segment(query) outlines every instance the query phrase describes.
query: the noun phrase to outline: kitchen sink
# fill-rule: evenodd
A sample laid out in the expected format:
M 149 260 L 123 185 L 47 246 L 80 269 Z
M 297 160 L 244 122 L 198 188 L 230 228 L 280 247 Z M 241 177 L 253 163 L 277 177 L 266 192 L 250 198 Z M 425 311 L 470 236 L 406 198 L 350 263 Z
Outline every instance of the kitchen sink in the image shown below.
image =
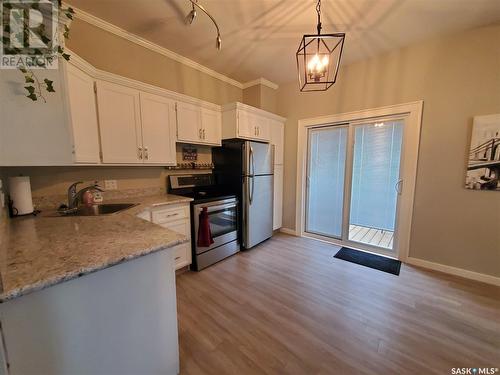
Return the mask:
M 115 203 L 113 204 L 102 204 L 90 206 L 81 206 L 76 209 L 70 210 L 62 210 L 56 211 L 56 213 L 50 216 L 64 217 L 65 216 L 96 216 L 109 215 L 114 214 L 133 207 L 138 204 L 132 203 Z

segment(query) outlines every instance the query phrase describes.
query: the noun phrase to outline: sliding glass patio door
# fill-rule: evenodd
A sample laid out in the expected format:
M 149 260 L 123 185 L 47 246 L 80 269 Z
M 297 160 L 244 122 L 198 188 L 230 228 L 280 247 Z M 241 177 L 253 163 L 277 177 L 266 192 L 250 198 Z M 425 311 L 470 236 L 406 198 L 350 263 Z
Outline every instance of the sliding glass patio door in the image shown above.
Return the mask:
M 355 123 L 326 126 L 308 129 L 308 144 L 305 231 L 312 235 L 336 240 L 339 244 L 396 257 L 397 235 L 396 223 L 399 197 L 402 188 L 401 171 L 401 161 L 404 125 L 404 120 L 387 118 L 374 121 L 359 121 Z
M 309 131 L 309 140 L 308 145 L 309 153 L 308 162 L 306 223 L 305 230 L 313 234 L 335 238 L 341 238 L 343 227 L 344 183 L 348 130 L 348 126 L 337 126 L 333 127 L 315 128 Z

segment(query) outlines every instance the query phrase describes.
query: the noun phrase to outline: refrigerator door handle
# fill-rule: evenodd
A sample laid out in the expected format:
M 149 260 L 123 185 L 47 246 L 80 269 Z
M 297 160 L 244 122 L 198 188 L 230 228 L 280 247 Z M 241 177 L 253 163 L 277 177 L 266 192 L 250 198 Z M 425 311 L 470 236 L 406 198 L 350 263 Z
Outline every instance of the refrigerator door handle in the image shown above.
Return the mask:
M 255 186 L 255 178 L 253 177 L 251 177 L 251 183 L 252 181 L 251 185 L 252 187 L 251 189 L 251 193 L 249 201 L 250 205 L 252 204 L 254 194 Z
M 250 168 L 249 173 L 252 177 L 253 176 L 255 172 L 254 155 L 253 147 L 251 145 L 249 150 L 250 156 Z

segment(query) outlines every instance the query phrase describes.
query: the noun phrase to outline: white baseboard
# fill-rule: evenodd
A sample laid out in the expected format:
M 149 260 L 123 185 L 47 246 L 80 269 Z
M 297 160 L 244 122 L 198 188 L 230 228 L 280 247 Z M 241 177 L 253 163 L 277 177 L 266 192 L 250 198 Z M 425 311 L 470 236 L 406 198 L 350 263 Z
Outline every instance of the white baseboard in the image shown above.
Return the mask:
M 441 272 L 458 276 L 465 278 L 474 280 L 498 286 L 500 286 L 500 277 L 479 273 L 463 269 L 445 265 L 411 257 L 406 258 L 406 263 L 417 266 Z
M 295 236 L 297 236 L 297 234 L 295 230 L 293 229 L 282 227 L 280 228 L 280 232 L 290 235 Z

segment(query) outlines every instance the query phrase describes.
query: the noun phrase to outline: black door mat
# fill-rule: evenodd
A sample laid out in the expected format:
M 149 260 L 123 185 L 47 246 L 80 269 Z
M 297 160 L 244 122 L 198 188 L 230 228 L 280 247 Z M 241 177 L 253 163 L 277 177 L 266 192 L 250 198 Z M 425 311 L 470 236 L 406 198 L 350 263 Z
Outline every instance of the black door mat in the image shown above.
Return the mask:
M 385 272 L 399 276 L 400 271 L 401 263 L 400 261 L 364 252 L 344 247 L 342 247 L 333 257 L 340 259 Z

